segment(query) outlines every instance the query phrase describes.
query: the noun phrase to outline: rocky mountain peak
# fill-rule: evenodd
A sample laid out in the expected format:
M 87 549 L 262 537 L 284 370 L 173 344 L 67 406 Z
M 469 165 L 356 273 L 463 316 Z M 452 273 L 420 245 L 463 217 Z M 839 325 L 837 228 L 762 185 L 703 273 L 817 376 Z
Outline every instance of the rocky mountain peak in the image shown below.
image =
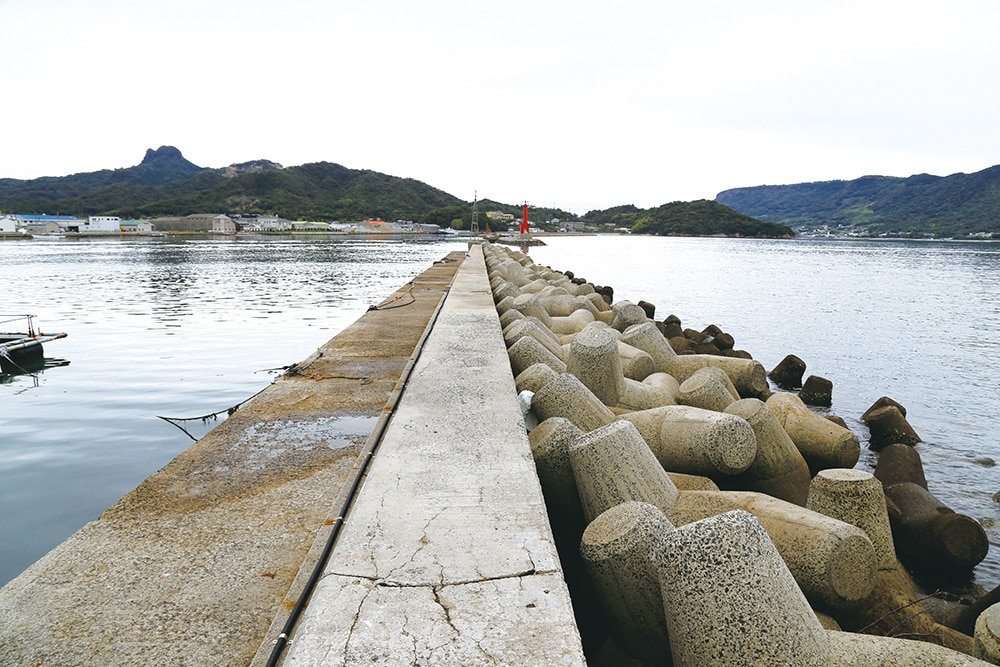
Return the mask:
M 151 162 L 157 162 L 170 160 L 172 161 L 181 160 L 187 162 L 180 151 L 180 150 L 172 146 L 162 146 L 155 150 L 150 148 L 146 152 L 141 164 L 147 164 Z
M 150 185 L 156 185 L 175 180 L 186 178 L 204 169 L 196 165 L 184 158 L 180 150 L 172 146 L 162 146 L 155 150 L 148 148 L 141 163 L 129 171 L 134 172 L 129 179 L 132 183 Z

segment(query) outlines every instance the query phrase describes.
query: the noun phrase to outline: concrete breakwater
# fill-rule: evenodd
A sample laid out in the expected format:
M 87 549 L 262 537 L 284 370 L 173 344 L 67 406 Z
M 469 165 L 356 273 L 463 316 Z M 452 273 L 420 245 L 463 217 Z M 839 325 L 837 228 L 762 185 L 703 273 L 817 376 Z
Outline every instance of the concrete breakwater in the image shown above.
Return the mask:
M 477 244 L 467 253 L 451 253 L 362 317 L 105 512 L 0 590 L 0 665 L 269 665 L 291 610 L 308 603 L 278 664 L 442 664 L 579 665 L 585 661 L 534 468 L 480 248 Z M 347 499 L 353 499 L 330 559 L 323 559 L 324 547 Z M 365 468 L 356 497 L 347 481 Z M 305 587 L 315 573 L 320 577 L 311 595 Z
M 653 321 L 653 304 L 612 303 L 610 293 L 570 274 L 535 265 L 528 256 L 497 247 L 486 247 L 491 283 L 551 520 L 590 664 L 665 664 L 757 664 L 986 664 L 973 656 L 997 660 L 985 647 L 995 644 L 984 613 L 975 629 L 987 635 L 974 642 L 971 623 L 944 622 L 898 558 L 894 535 L 926 540 L 906 553 L 917 561 L 931 553 L 932 567 L 971 568 L 986 554 L 983 530 L 899 480 L 885 487 L 878 477 L 854 468 L 860 453 L 859 438 L 837 420 L 821 417 L 806 405 L 828 405 L 832 383 L 820 377 L 801 382 L 803 366 L 793 357 L 769 373 L 720 330 L 685 333 L 676 317 Z M 903 408 L 885 398 L 870 411 L 888 413 L 892 427 L 872 424 L 872 443 L 896 442 L 913 444 Z M 772 391 L 767 376 L 800 391 Z M 946 523 L 967 532 L 947 536 Z
M 265 665 L 292 606 L 309 601 L 282 660 L 285 665 L 390 664 L 634 664 L 638 661 L 686 664 L 981 664 L 963 653 L 921 642 L 826 630 L 834 617 L 864 624 L 865 614 L 892 625 L 883 632 L 921 634 L 970 652 L 970 635 L 954 632 L 926 614 L 919 593 L 895 559 L 877 479 L 849 468 L 857 443 L 839 440 L 797 403 L 777 408 L 761 366 L 735 351 L 730 362 L 676 354 L 646 308 L 589 294 L 598 291 L 498 247 L 477 245 L 434 266 L 334 339 L 73 537 L 0 590 L 0 665 Z M 401 396 L 314 593 L 303 590 L 346 491 L 345 482 L 396 394 Z M 987 611 L 974 618 L 985 651 L 995 622 Z M 527 415 L 518 410 L 518 389 L 531 393 Z M 732 350 L 722 333 L 710 337 Z

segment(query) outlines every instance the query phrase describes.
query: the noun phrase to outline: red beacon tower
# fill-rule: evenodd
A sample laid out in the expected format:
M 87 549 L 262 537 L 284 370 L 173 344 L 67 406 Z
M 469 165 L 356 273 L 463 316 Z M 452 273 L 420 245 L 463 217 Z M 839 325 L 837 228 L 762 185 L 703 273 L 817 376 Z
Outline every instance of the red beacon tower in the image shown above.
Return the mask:
M 523 205 L 523 216 L 520 228 L 520 233 L 525 234 L 529 233 L 528 216 L 528 205 L 526 201 Z

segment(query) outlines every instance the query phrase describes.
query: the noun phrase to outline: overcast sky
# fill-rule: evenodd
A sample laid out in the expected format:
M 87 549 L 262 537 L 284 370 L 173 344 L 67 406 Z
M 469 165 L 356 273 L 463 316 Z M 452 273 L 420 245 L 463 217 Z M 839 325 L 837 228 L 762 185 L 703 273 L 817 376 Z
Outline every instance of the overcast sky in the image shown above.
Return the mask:
M 577 213 L 624 204 L 650 207 L 677 200 L 711 199 L 726 188 L 886 175 L 972 173 L 1000 162 L 1000 3 L 995 0 L 879 1 L 615 0 L 464 2 L 455 0 L 180 0 L 161 3 L 119 0 L 0 0 L 0 176 L 25 179 L 131 166 L 140 162 L 146 149 L 172 144 L 198 166 L 215 167 L 263 158 L 289 166 L 322 160 L 417 179 L 460 197 L 559 207 Z

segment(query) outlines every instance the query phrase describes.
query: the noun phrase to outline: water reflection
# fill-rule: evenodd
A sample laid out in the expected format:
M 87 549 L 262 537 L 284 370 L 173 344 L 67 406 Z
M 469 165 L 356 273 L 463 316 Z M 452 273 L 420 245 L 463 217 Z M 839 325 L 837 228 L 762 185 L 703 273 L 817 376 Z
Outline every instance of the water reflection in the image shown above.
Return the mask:
M 37 389 L 41 384 L 45 370 L 70 365 L 68 360 L 52 358 L 45 358 L 39 363 L 26 363 L 21 372 L 5 373 L 0 373 L 0 384 L 9 385 L 16 385 L 14 395 L 22 393 L 31 389 Z

